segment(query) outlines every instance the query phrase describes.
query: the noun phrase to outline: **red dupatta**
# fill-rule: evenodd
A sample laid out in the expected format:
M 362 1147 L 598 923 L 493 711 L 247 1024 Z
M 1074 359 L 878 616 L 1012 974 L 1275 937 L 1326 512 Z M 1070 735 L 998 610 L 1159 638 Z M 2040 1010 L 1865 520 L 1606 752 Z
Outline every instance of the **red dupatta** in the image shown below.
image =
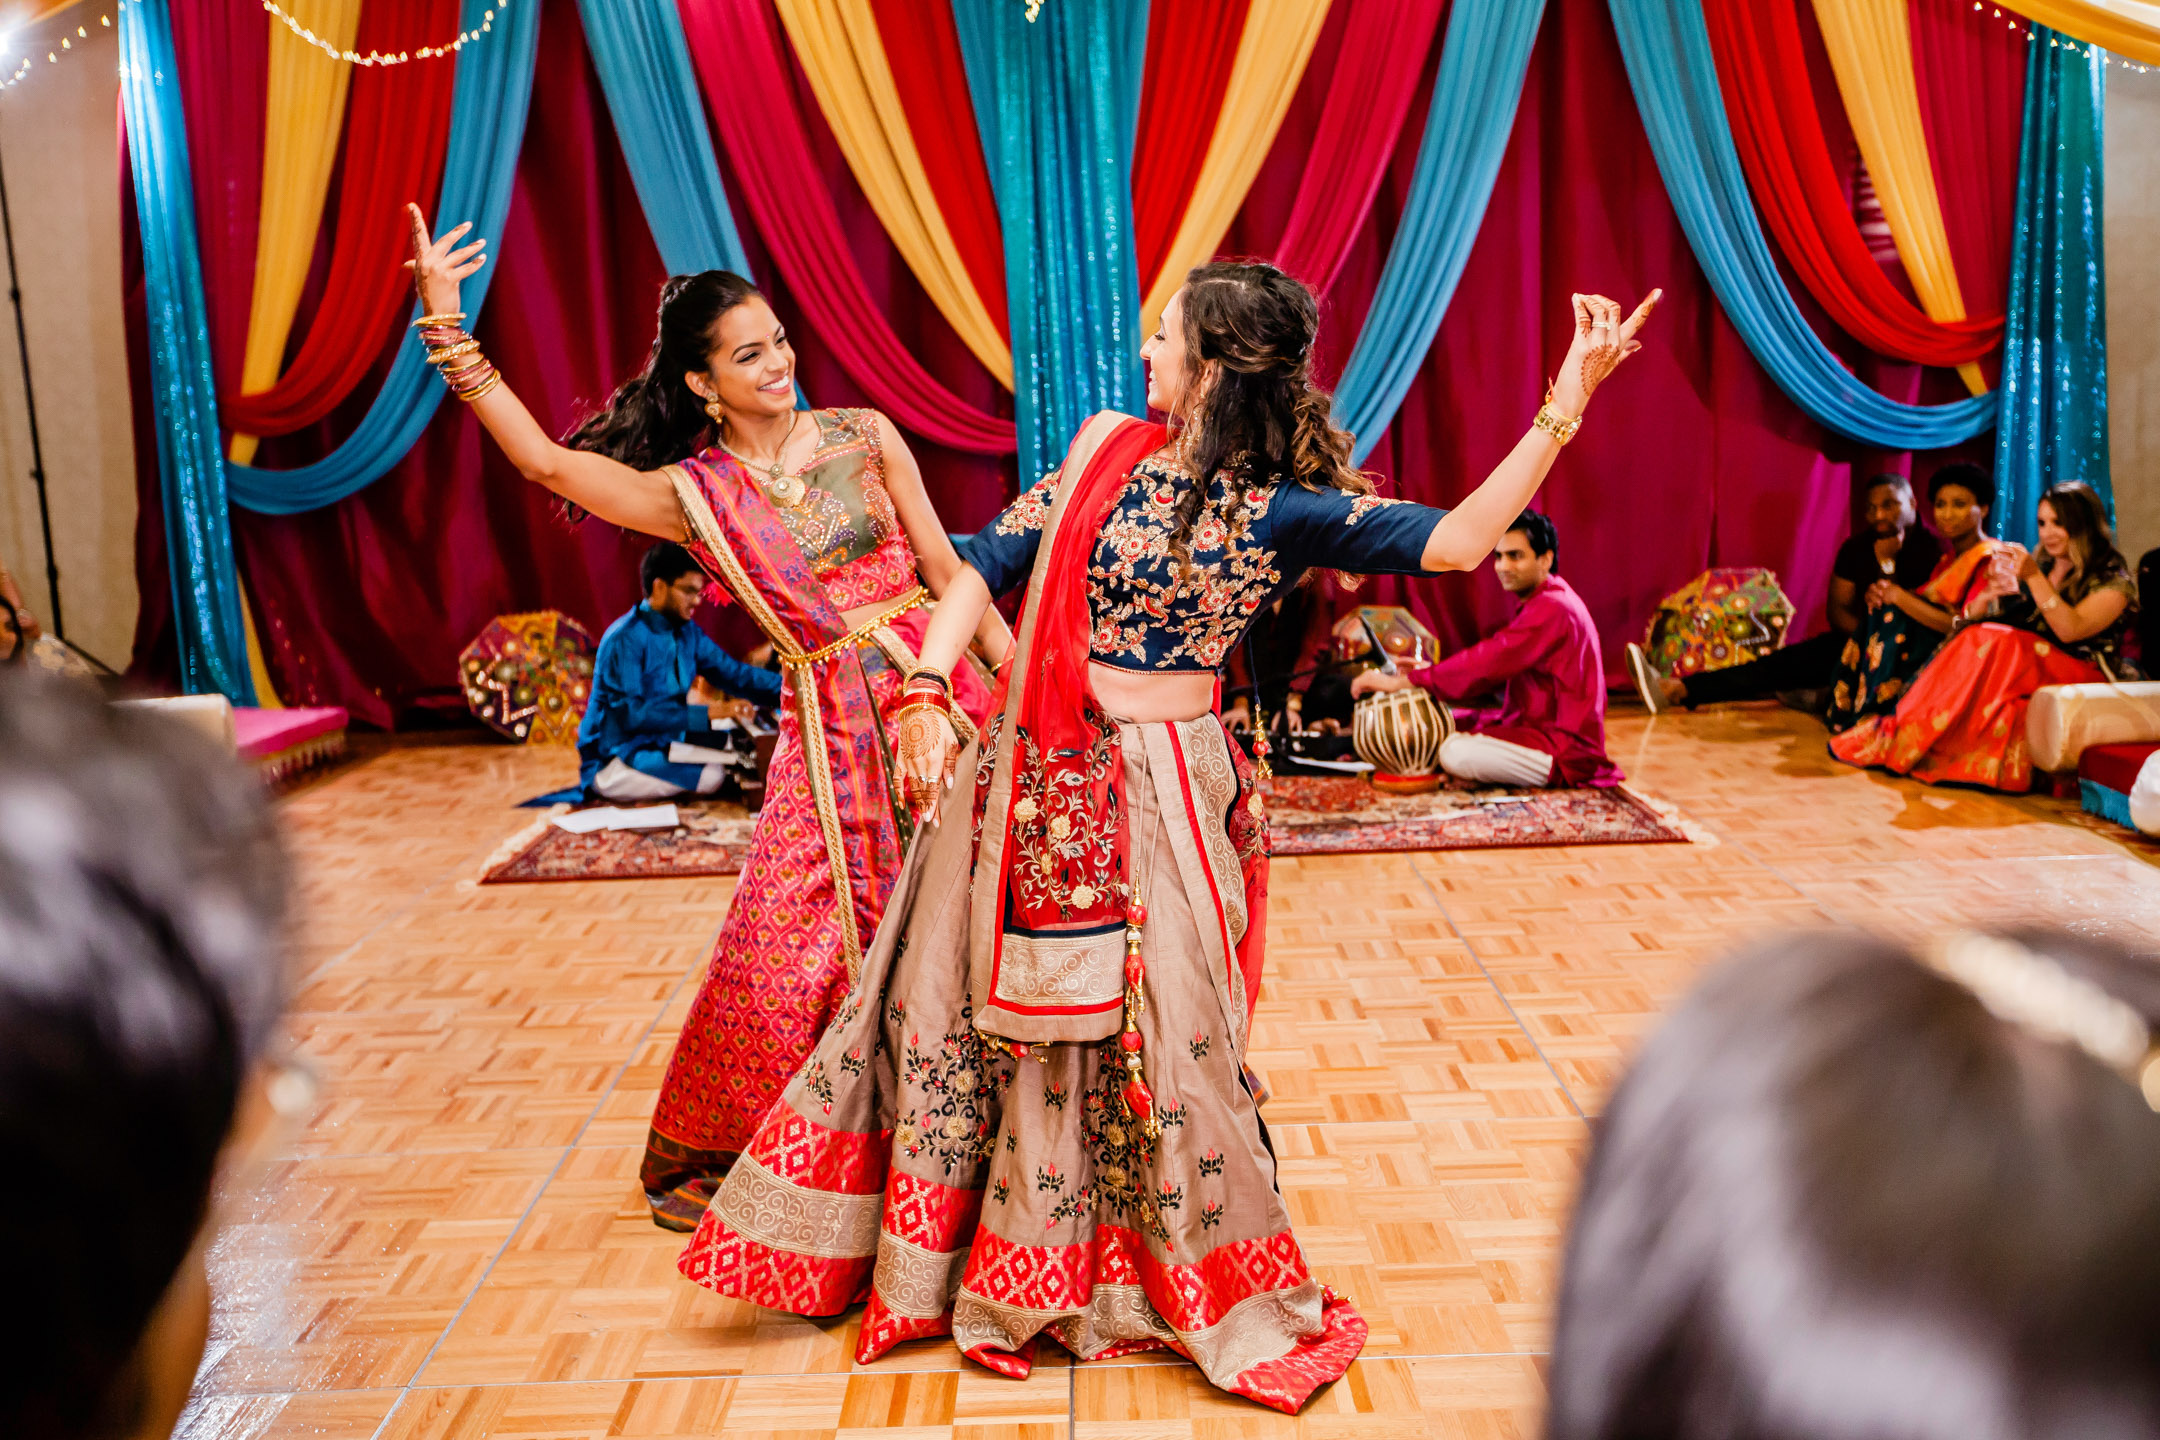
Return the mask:
M 1123 963 L 1131 905 L 1126 883 L 1123 761 L 1118 729 L 1096 706 L 1087 682 L 1091 631 L 1087 572 L 1097 537 L 1133 466 L 1165 443 L 1166 427 L 1129 419 L 1103 440 L 1082 475 L 1066 480 L 1045 525 L 1021 623 L 1017 664 L 1008 667 L 992 707 L 1003 715 L 976 870 L 970 953 L 976 1024 L 988 1033 L 1024 1043 L 1101 1040 L 1116 1032 L 1124 1001 Z

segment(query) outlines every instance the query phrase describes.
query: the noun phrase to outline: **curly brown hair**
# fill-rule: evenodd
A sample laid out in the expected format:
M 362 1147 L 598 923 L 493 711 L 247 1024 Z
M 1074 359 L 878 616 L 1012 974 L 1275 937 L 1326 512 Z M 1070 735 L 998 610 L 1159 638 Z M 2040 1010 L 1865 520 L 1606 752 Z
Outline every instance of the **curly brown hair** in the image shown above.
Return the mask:
M 1195 397 L 1181 438 L 1192 473 L 1204 479 L 1180 496 L 1170 550 L 1183 572 L 1191 567 L 1190 540 L 1209 488 L 1204 480 L 1226 470 L 1232 479 L 1225 522 L 1235 534 L 1242 518 L 1245 486 L 1294 481 L 1316 490 L 1334 488 L 1362 495 L 1374 492 L 1374 481 L 1351 463 L 1352 435 L 1332 424 L 1332 397 L 1313 382 L 1310 363 L 1318 324 L 1318 304 L 1310 288 L 1269 263 L 1218 261 L 1192 268 L 1183 291 L 1182 323 L 1186 347 L 1187 393 Z

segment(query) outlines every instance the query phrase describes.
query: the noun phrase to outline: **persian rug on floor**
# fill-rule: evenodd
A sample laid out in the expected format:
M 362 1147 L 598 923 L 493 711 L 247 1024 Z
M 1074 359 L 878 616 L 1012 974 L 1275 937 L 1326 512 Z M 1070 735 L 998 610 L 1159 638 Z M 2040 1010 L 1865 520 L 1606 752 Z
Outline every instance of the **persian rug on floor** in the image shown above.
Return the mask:
M 681 822 L 677 829 L 656 831 L 604 830 L 575 835 L 553 824 L 553 814 L 507 840 L 483 866 L 480 884 L 724 876 L 740 873 L 757 816 L 736 802 L 676 800 Z
M 1688 842 L 1685 828 L 1627 787 L 1544 790 L 1445 788 L 1420 796 L 1389 796 L 1348 777 L 1281 776 L 1272 781 L 1266 800 L 1274 856 L 1379 852 Z M 714 876 L 739 874 L 756 816 L 735 803 L 678 801 L 683 823 L 673 831 L 604 831 L 574 835 L 543 819 L 505 842 L 483 867 L 483 884 Z
M 1394 796 L 1376 791 L 1359 779 L 1346 777 L 1282 776 L 1275 779 L 1266 797 L 1272 856 L 1686 842 L 1691 838 L 1684 828 L 1627 787 L 1519 790 L 1445 787 L 1424 795 Z

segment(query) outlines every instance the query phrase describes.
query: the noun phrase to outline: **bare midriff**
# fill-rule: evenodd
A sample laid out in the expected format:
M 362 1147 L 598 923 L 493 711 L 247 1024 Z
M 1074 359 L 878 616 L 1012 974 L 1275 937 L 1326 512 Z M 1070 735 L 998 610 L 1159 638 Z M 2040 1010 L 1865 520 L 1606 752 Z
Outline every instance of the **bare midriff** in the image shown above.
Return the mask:
M 1197 718 L 1213 711 L 1217 678 L 1213 673 L 1147 674 L 1091 662 L 1089 668 L 1090 685 L 1098 704 L 1108 716 L 1144 723 L 1171 722 Z

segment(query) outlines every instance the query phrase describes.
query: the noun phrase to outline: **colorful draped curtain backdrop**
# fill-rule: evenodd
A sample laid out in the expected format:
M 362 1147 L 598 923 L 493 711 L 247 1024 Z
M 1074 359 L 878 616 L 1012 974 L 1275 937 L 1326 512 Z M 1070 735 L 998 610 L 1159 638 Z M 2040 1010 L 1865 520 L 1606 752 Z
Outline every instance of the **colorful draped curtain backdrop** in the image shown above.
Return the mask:
M 964 510 L 976 518 L 1019 478 L 1049 468 L 1090 412 L 1144 407 L 1138 348 L 1189 267 L 1220 253 L 1265 254 L 1316 287 L 1331 319 L 1321 357 L 1361 460 L 1376 453 L 1425 373 L 1515 140 L 1545 0 L 1053 0 L 1037 12 L 1004 0 L 575 0 L 579 34 L 626 180 L 619 196 L 667 272 L 729 267 L 763 283 L 816 354 L 806 387 L 880 407 L 924 447 L 927 470 L 974 478 Z M 2006 489 L 2025 508 L 2038 478 L 2075 473 L 2104 485 L 2104 337 L 2097 326 L 2099 84 L 2069 83 L 2065 64 L 2099 73 L 2095 52 L 2032 26 L 2010 29 L 1956 0 L 1608 0 L 1618 53 L 1681 230 L 1746 347 L 1802 414 L 1848 440 L 1896 452 L 1960 444 L 1998 422 Z M 140 0 L 129 43 L 171 63 L 126 87 L 164 554 L 171 558 L 170 638 L 188 686 L 245 691 L 245 605 L 227 507 L 275 518 L 339 507 L 402 466 L 431 427 L 465 431 L 404 331 L 401 203 L 421 196 L 441 226 L 468 219 L 492 239 L 513 227 L 543 15 L 566 0 L 296 0 L 295 18 L 332 48 L 397 53 L 467 35 L 455 58 L 355 67 L 260 13 L 210 0 Z M 2138 0 L 2040 0 L 2015 8 L 2136 55 L 2159 32 Z M 266 613 L 266 649 L 304 691 L 305 635 Z M 1863 238 L 1855 191 L 1873 186 L 1896 253 L 1886 265 Z M 1389 236 L 1376 270 L 1338 294 L 1350 259 L 1376 230 Z M 492 348 L 491 265 L 468 286 L 465 305 Z M 544 420 L 564 425 L 619 373 L 556 398 Z M 1957 399 L 1900 364 L 1955 370 Z M 557 246 L 600 239 L 559 223 Z

